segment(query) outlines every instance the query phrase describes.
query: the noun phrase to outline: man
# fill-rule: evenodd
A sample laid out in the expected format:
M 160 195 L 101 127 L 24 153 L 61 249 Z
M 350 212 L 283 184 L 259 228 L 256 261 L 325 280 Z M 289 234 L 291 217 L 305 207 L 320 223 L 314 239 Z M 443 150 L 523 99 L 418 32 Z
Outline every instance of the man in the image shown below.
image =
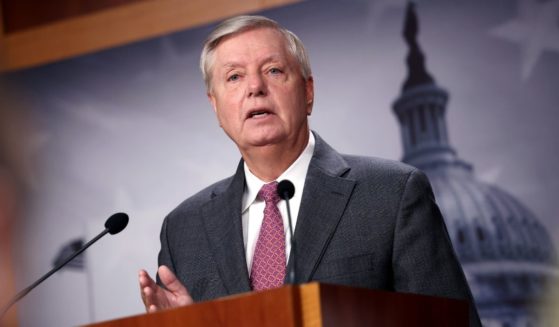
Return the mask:
M 267 18 L 255 16 L 240 16 L 225 21 L 210 34 L 202 52 L 201 65 L 210 100 L 221 127 L 237 146 L 243 157 L 234 176 L 214 184 L 185 201 L 166 217 L 162 228 L 158 275 L 161 288 L 143 269 L 139 274 L 140 287 L 146 310 L 150 312 L 232 294 L 281 286 L 286 270 L 296 260 L 296 280 L 301 283 L 313 280 L 330 283 L 465 299 L 472 304 L 472 325 L 480 324 L 462 271 L 453 253 L 442 217 L 435 204 L 428 181 L 422 173 L 402 163 L 379 159 L 340 155 L 309 129 L 308 118 L 312 111 L 314 96 L 313 80 L 307 56 L 301 41 L 293 34 Z M 283 179 L 290 179 L 297 189 L 291 202 L 294 221 L 297 258 L 291 258 L 284 203 L 276 204 L 266 196 L 268 188 Z M 278 228 L 282 229 L 279 246 L 269 240 Z M 261 257 L 272 257 L 277 260 L 266 260 Z

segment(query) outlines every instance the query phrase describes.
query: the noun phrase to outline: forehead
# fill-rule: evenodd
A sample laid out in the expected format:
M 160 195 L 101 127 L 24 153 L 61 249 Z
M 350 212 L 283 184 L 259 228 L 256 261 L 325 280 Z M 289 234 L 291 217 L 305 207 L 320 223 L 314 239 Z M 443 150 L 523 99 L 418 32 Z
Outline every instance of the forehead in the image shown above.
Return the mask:
M 215 48 L 215 60 L 221 64 L 225 64 L 231 61 L 255 60 L 263 56 L 272 57 L 280 59 L 290 56 L 290 54 L 287 50 L 287 43 L 283 34 L 275 29 L 269 28 L 258 28 L 245 31 L 227 37 Z

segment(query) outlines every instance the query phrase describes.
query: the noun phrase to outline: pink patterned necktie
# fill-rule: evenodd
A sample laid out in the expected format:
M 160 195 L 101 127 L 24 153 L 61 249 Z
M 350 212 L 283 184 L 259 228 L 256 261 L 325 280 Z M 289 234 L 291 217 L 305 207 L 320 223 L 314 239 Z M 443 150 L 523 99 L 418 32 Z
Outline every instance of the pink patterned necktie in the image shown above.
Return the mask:
M 286 272 L 285 234 L 284 233 L 283 221 L 277 205 L 280 199 L 277 193 L 277 181 L 263 185 L 257 196 L 265 201 L 264 217 L 255 249 L 253 259 L 250 278 L 251 286 L 253 290 L 262 290 L 279 287 L 283 284 Z

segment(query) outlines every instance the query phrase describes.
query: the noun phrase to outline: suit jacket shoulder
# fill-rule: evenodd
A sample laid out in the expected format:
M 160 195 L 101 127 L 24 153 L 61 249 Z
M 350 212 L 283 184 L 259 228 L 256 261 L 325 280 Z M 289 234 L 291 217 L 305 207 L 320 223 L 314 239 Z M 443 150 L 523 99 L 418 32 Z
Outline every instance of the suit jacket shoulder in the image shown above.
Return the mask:
M 178 219 L 183 219 L 192 215 L 192 213 L 199 211 L 201 207 L 202 207 L 216 196 L 223 193 L 230 187 L 233 180 L 234 176 L 229 177 L 221 180 L 207 187 L 186 199 L 182 202 L 174 209 L 170 212 L 166 218 L 171 220 Z
M 296 264 L 302 265 L 303 282 L 314 280 L 330 283 L 462 299 L 468 300 L 471 305 L 471 321 L 473 326 L 480 325 L 471 293 L 450 241 L 443 218 L 437 206 L 428 178 L 418 169 L 400 162 L 372 157 L 367 157 L 339 154 L 316 135 L 317 140 L 315 154 L 309 168 L 295 236 L 298 240 L 298 251 L 305 254 Z

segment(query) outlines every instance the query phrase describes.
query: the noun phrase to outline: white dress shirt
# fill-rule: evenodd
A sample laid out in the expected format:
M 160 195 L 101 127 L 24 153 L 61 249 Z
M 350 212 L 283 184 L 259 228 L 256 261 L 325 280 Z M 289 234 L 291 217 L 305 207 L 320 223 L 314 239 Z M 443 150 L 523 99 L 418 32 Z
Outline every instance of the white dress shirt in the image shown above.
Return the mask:
M 244 168 L 246 183 L 246 187 L 243 194 L 242 207 L 242 219 L 243 237 L 245 246 L 247 266 L 250 275 L 253 256 L 263 219 L 265 204 L 263 200 L 257 199 L 257 195 L 262 186 L 266 183 L 253 174 L 245 163 Z M 285 179 L 289 180 L 295 185 L 295 194 L 289 201 L 292 217 L 293 229 L 294 233 L 302 197 L 307 172 L 314 151 L 315 141 L 313 134 L 310 131 L 309 141 L 306 147 L 301 154 L 289 168 L 278 177 L 277 182 L 281 181 Z M 290 241 L 289 225 L 285 200 L 280 200 L 278 207 L 283 220 L 284 230 L 286 241 L 286 259 L 288 261 L 291 247 Z

